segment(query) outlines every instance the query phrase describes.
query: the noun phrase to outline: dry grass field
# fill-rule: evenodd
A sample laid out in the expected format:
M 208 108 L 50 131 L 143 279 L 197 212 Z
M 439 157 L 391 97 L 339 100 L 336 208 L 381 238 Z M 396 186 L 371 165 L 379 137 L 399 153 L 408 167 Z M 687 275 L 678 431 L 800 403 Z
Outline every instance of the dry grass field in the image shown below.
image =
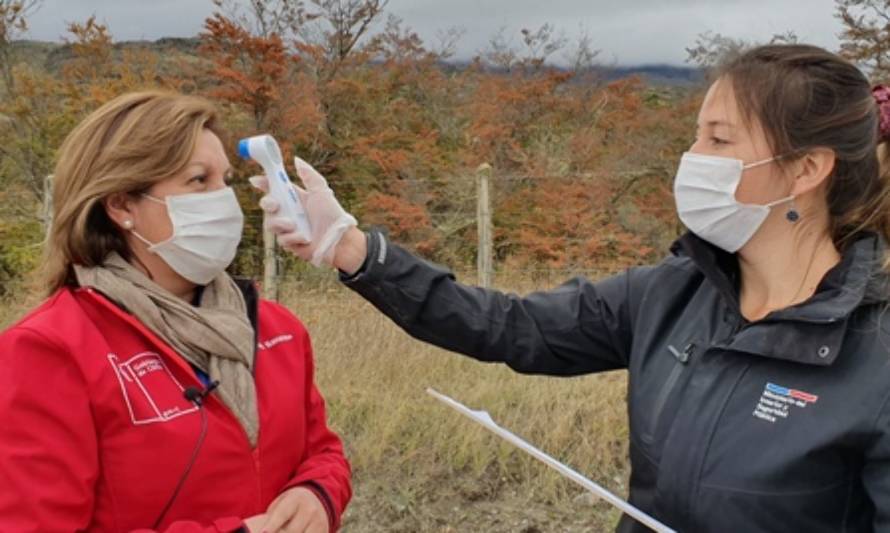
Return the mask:
M 398 531 L 581 532 L 612 530 L 619 515 L 602 502 L 596 502 L 551 470 L 432 399 L 423 391 L 430 386 L 474 408 L 487 410 L 497 422 L 617 493 L 627 496 L 625 375 L 619 372 L 576 378 L 554 378 L 518 375 L 502 365 L 485 364 L 426 345 L 408 336 L 359 297 L 338 284 L 310 291 L 288 290 L 281 299 L 303 320 L 312 335 L 318 368 L 316 379 L 328 402 L 330 422 L 344 439 L 354 470 L 355 496 L 344 522 L 344 532 Z M 527 289 L 532 283 L 512 283 Z

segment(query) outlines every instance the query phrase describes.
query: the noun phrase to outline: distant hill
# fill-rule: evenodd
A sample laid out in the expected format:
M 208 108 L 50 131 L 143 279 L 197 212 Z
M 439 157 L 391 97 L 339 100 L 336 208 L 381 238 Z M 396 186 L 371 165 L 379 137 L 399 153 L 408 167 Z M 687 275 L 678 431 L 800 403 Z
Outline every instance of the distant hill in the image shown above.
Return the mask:
M 596 72 L 603 78 L 610 81 L 638 75 L 652 85 L 684 87 L 701 83 L 704 77 L 700 69 L 682 66 L 664 65 L 639 65 L 637 66 L 607 66 L 595 67 Z M 67 44 L 41 41 L 22 40 L 12 43 L 26 63 L 42 65 L 49 71 L 56 72 L 64 62 L 72 57 L 71 46 Z M 118 59 L 125 49 L 148 49 L 160 53 L 161 57 L 169 60 L 175 57 L 198 59 L 198 49 L 200 42 L 198 38 L 160 38 L 155 41 L 123 41 L 114 43 L 114 48 Z M 469 62 L 455 61 L 441 65 L 448 70 L 460 70 L 468 66 Z
M 642 66 L 608 67 L 601 69 L 608 80 L 614 80 L 636 75 L 640 76 L 650 83 L 656 85 L 683 86 L 695 85 L 704 81 L 704 73 L 697 68 L 667 65 L 640 65 Z
M 163 38 L 155 41 L 122 41 L 113 43 L 114 50 L 116 59 L 120 59 L 125 50 L 132 50 L 147 49 L 158 53 L 162 61 L 173 61 L 177 59 L 198 59 L 199 38 Z M 51 72 L 58 72 L 62 64 L 73 57 L 72 48 L 70 44 L 40 41 L 21 40 L 13 42 L 13 46 L 20 59 L 27 63 L 34 65 L 41 65 Z

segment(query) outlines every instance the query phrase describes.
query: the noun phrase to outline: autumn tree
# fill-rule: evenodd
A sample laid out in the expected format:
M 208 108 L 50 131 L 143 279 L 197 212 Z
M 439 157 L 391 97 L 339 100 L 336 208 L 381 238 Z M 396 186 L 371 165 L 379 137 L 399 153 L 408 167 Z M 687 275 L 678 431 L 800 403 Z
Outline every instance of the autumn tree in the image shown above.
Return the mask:
M 27 19 L 41 6 L 37 0 L 0 0 L 0 83 L 0 294 L 4 295 L 13 290 L 22 274 L 35 266 L 34 240 L 39 239 L 41 214 L 34 199 L 32 186 L 36 184 L 35 176 L 41 175 L 43 167 L 38 141 L 28 120 L 23 93 L 44 89 L 42 85 L 30 87 L 19 82 L 19 72 L 26 67 L 15 42 L 27 32 L 28 26 Z
M 840 34 L 841 42 L 840 52 L 843 56 L 863 66 L 874 80 L 890 80 L 890 0 L 837 0 L 835 16 L 842 22 L 844 29 Z
M 687 55 L 686 62 L 701 68 L 709 77 L 715 69 L 754 47 L 764 43 L 726 36 L 718 33 L 708 31 L 697 35 L 694 45 L 685 49 Z M 792 31 L 773 35 L 767 44 L 792 44 L 798 42 L 798 36 Z
M 24 34 L 28 30 L 27 18 L 40 7 L 40 0 L 0 0 L 0 72 L 2 72 L 4 87 L 6 94 L 10 94 L 14 86 L 14 78 L 12 69 L 16 62 L 13 42 Z
M 243 29 L 250 34 L 260 37 L 269 37 L 274 34 L 283 40 L 293 39 L 302 26 L 307 17 L 304 0 L 249 0 L 245 3 L 234 0 L 212 0 L 217 9 L 217 13 Z
M 45 80 L 36 80 L 28 66 L 18 56 L 14 41 L 24 35 L 28 28 L 27 18 L 41 6 L 37 0 L 0 0 L 0 68 L 3 97 L 0 102 L 0 175 L 7 186 L 11 181 L 19 184 L 39 198 L 43 197 L 43 185 L 48 167 L 44 146 L 46 142 L 30 100 L 38 93 L 54 93 L 54 84 L 43 85 Z M 19 211 L 21 203 L 11 202 L 20 216 L 28 214 Z
M 272 111 L 280 101 L 282 88 L 289 82 L 289 64 L 291 60 L 280 37 L 274 33 L 267 36 L 254 36 L 243 27 L 217 12 L 205 21 L 205 32 L 201 33 L 202 44 L 200 50 L 209 58 L 213 65 L 210 75 L 216 80 L 216 85 L 210 89 L 209 95 L 220 100 L 244 106 L 252 116 L 254 129 L 258 131 L 269 128 L 276 117 Z
M 309 0 L 309 6 L 303 20 L 303 26 L 299 32 L 299 39 L 296 44 L 302 55 L 315 72 L 321 83 L 329 82 L 337 76 L 341 69 L 350 64 L 363 64 L 370 56 L 359 45 L 360 41 L 367 36 L 374 22 L 380 18 L 389 0 Z
M 0 73 L 3 83 L 0 104 L 0 153 L 4 157 L 0 169 L 3 177 L 7 179 L 20 178 L 20 182 L 33 192 L 41 194 L 45 168 L 41 157 L 28 147 L 37 145 L 26 99 L 31 91 L 41 90 L 39 85 L 20 80 L 22 72 L 27 69 L 27 65 L 20 61 L 14 42 L 26 33 L 28 29 L 27 18 L 41 6 L 37 0 L 0 0 Z
M 21 62 L 14 65 L 4 64 L 6 98 L 0 104 L 0 112 L 6 117 L 5 126 L 0 133 L 7 136 L 1 144 L 8 176 L 32 194 L 35 201 L 41 202 L 45 195 L 45 180 L 54 163 L 54 152 L 66 134 L 80 118 L 106 101 L 126 91 L 159 84 L 155 59 L 148 52 L 128 52 L 123 54 L 122 61 L 115 61 L 111 35 L 106 26 L 98 23 L 93 16 L 82 23 L 73 22 L 68 24 L 68 36 L 65 40 L 70 56 L 63 64 L 59 73 L 48 72 L 43 66 Z M 6 61 L 10 56 L 8 52 L 0 54 Z M 18 28 L 26 27 L 24 21 L 18 21 Z M 15 208 L 21 208 L 22 203 L 14 203 Z
M 331 107 L 328 119 L 333 125 L 337 140 L 346 144 L 331 162 L 343 179 L 339 190 L 352 197 L 363 219 L 372 224 L 381 224 L 390 228 L 393 234 L 429 256 L 441 258 L 442 244 L 473 223 L 472 209 L 473 187 L 466 187 L 466 175 L 455 176 L 453 153 L 464 142 L 461 124 L 455 113 L 459 84 L 444 73 L 439 63 L 450 48 L 445 37 L 436 51 L 428 48 L 415 32 L 404 26 L 398 18 L 389 16 L 383 30 L 370 36 L 361 53 L 373 58 L 362 67 L 352 66 L 343 70 L 328 84 Z

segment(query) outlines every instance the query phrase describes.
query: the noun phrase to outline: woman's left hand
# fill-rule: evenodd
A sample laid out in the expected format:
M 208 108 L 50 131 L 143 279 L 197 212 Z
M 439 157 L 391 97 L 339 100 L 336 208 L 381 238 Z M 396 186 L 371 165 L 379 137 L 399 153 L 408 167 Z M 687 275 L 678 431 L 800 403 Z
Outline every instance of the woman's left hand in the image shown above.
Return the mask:
M 267 510 L 267 521 L 262 530 L 267 533 L 329 533 L 329 521 L 325 507 L 314 492 L 304 487 L 294 487 L 284 492 L 275 499 Z

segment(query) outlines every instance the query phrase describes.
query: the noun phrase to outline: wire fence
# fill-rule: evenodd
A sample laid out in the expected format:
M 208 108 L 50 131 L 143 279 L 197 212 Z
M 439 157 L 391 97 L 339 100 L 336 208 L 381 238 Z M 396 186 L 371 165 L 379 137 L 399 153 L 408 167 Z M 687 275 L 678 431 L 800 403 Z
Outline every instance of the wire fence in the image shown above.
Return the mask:
M 465 233 L 478 232 L 474 253 L 476 260 L 475 266 L 466 260 L 441 262 L 454 273 L 458 279 L 466 283 L 519 291 L 550 287 L 577 276 L 595 279 L 612 273 L 619 269 L 615 263 L 588 258 L 577 263 L 567 262 L 558 266 L 550 264 L 520 264 L 516 261 L 498 260 L 495 256 L 495 244 L 500 251 L 520 248 L 525 244 L 499 235 L 496 244 L 493 234 L 498 228 L 493 226 L 494 210 L 492 197 L 506 187 L 522 182 L 535 184 L 560 182 L 567 183 L 583 183 L 604 177 L 602 175 L 564 176 L 493 176 L 489 169 L 481 167 L 474 176 L 449 178 L 451 184 L 459 181 L 474 187 L 460 202 L 454 202 L 448 212 L 428 213 L 429 222 L 433 230 L 460 219 Z M 269 243 L 270 235 L 264 235 L 265 239 L 251 238 L 248 246 L 242 246 L 239 262 L 241 274 L 260 280 L 266 297 L 275 299 L 291 289 L 306 290 L 324 290 L 338 281 L 337 273 L 327 269 L 315 269 Z M 566 228 L 566 232 L 552 237 L 562 247 L 583 247 L 594 235 L 578 235 L 577 228 Z M 562 220 L 589 214 L 591 207 L 585 206 L 573 209 L 555 205 L 553 216 Z M 644 205 L 645 215 L 671 218 L 675 210 L 671 201 L 670 205 Z M 625 173 L 633 181 L 641 177 L 664 178 L 664 170 L 660 169 L 636 169 Z M 256 238 L 262 231 L 262 214 L 248 214 L 245 223 Z M 335 191 L 348 185 L 356 188 L 373 183 L 369 180 L 343 180 L 330 183 Z M 411 178 L 398 181 L 432 187 L 437 185 L 437 180 Z M 679 232 L 679 226 L 672 228 L 660 228 L 668 237 L 667 242 Z M 635 183 L 630 183 L 620 194 L 627 194 Z M 400 243 L 411 249 L 412 242 Z M 487 232 L 482 230 L 487 224 L 489 228 Z M 489 186 L 496 193 L 490 194 Z

